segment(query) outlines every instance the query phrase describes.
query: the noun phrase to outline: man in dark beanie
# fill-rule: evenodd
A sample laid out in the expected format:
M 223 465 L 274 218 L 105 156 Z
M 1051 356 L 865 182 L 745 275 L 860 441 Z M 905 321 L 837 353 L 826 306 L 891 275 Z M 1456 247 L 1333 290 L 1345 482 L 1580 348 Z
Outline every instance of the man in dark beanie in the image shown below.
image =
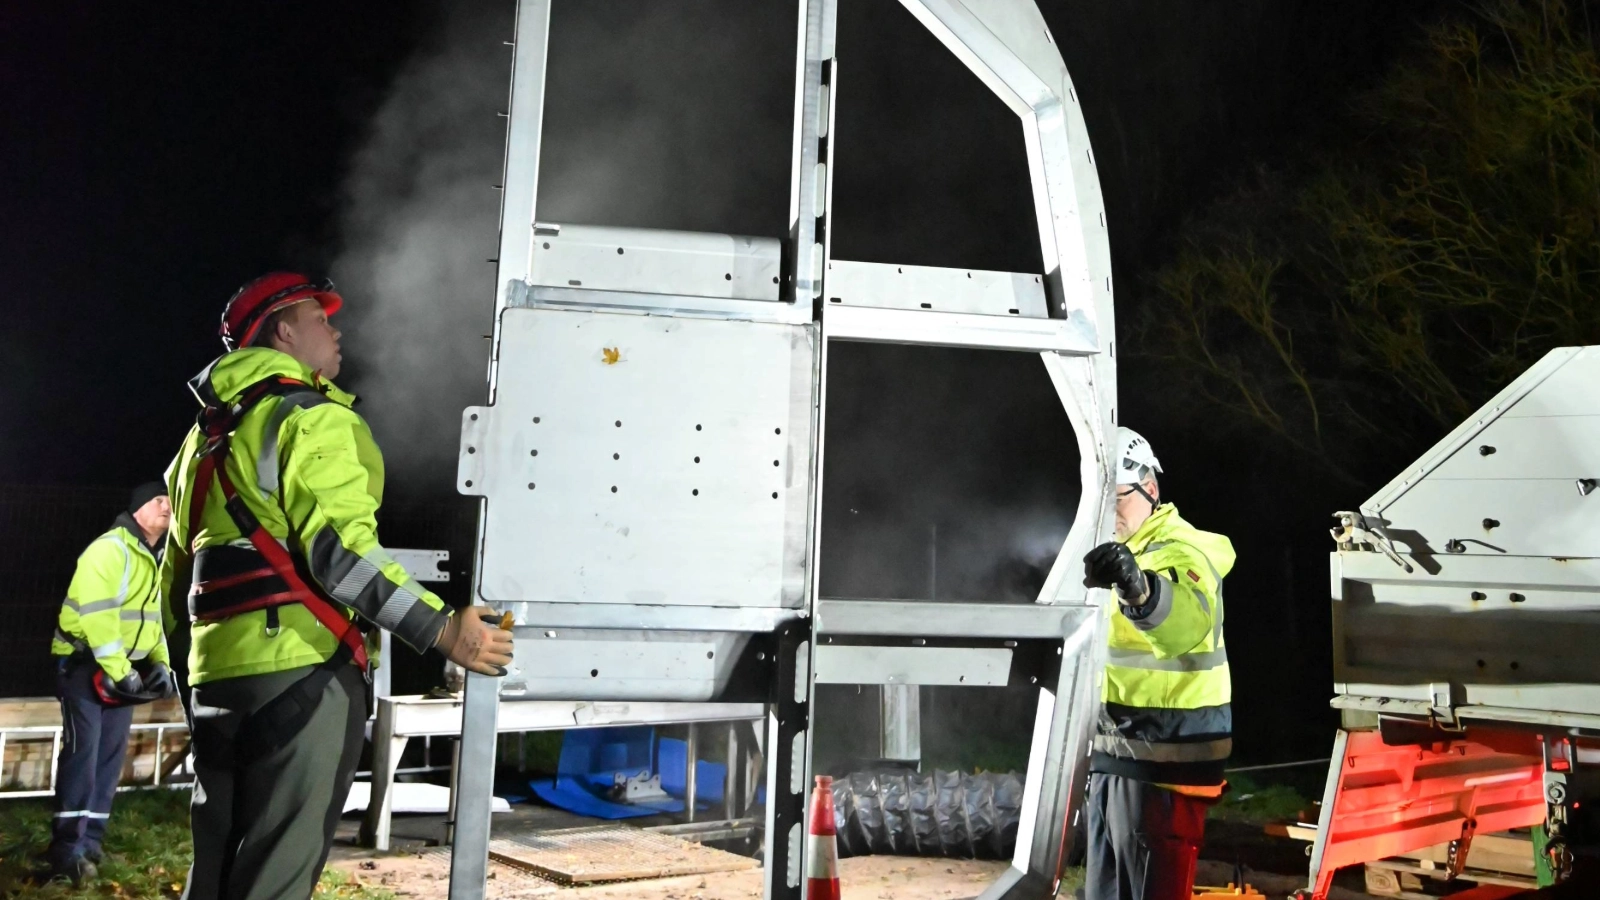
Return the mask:
M 103 837 L 122 770 L 134 705 L 176 694 L 161 619 L 157 577 L 160 557 L 171 515 L 166 488 L 157 481 L 135 487 L 126 510 L 81 555 L 59 617 L 51 650 L 57 661 L 57 692 L 61 703 L 63 734 L 56 780 L 56 807 L 48 858 L 53 873 L 77 884 L 94 876 Z

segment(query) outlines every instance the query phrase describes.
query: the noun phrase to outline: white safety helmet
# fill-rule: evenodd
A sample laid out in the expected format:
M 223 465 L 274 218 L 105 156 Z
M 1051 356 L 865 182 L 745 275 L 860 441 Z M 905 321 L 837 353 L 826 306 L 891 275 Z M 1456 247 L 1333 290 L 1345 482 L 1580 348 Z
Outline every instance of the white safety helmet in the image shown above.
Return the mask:
M 1161 466 L 1148 441 L 1138 433 L 1128 428 L 1119 426 L 1116 435 L 1116 445 L 1118 456 L 1118 466 L 1116 476 L 1116 485 L 1139 485 L 1147 471 L 1162 472 Z

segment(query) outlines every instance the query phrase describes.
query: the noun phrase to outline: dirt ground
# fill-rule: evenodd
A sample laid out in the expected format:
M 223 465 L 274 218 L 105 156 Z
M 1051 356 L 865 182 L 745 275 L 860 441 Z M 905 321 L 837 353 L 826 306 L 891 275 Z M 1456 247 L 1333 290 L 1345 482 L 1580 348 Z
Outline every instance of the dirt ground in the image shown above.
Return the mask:
M 438 846 L 443 836 L 443 816 L 396 816 L 393 820 L 393 851 L 384 853 L 362 849 L 355 842 L 359 818 L 343 818 L 328 865 L 351 873 L 366 883 L 388 888 L 406 900 L 446 900 L 448 892 L 449 850 Z M 841 884 L 845 900 L 963 900 L 976 897 L 1008 866 L 1003 862 L 882 857 L 866 857 L 841 860 Z M 564 887 L 492 861 L 485 900 L 519 900 L 526 897 L 559 900 L 742 900 L 761 897 L 764 872 L 760 868 L 742 872 L 649 880 L 580 888 Z M 518 804 L 511 813 L 497 814 L 492 822 L 496 832 L 569 828 L 597 823 L 547 807 Z M 670 821 L 637 820 L 635 824 L 649 826 Z
M 877 857 L 866 857 L 841 860 L 841 883 L 845 900 L 961 900 L 975 897 L 1006 868 L 1006 863 Z M 519 900 L 523 898 L 548 898 L 556 900 L 747 900 L 762 897 L 763 870 L 649 880 L 582 888 L 565 888 L 492 862 L 486 900 Z M 405 900 L 446 900 L 448 893 L 448 852 L 429 848 L 421 851 L 361 859 L 358 852 L 343 853 L 329 864 L 351 872 L 366 883 L 386 887 Z
M 438 846 L 443 835 L 443 816 L 398 816 L 393 820 L 394 849 L 384 854 L 355 846 L 357 818 L 344 818 L 329 865 L 351 873 L 365 883 L 386 888 L 405 900 L 448 900 L 449 850 Z M 841 884 L 845 900 L 964 900 L 976 897 L 1006 869 L 1007 863 L 880 856 L 841 860 Z M 562 886 L 492 861 L 485 900 L 750 900 L 762 897 L 763 870 L 648 880 L 579 888 Z M 1196 883 L 1223 886 L 1236 876 L 1235 862 L 1251 861 L 1241 868 L 1246 881 L 1274 900 L 1306 884 L 1304 845 L 1290 841 L 1278 846 L 1262 837 L 1260 827 L 1208 828 L 1208 850 L 1231 861 L 1201 860 Z M 596 823 L 546 807 L 518 806 L 494 819 L 495 832 L 568 828 Z M 1355 890 L 1337 887 L 1331 900 L 1377 900 Z M 664 824 L 646 819 L 637 825 Z

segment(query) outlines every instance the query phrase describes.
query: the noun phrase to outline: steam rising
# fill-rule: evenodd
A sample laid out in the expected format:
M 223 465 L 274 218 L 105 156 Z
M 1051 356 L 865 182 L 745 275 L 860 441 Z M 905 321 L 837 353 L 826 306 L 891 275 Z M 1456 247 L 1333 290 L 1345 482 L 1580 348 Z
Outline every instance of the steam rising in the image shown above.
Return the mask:
M 490 39 L 508 23 L 460 10 L 447 18 L 438 39 L 403 67 L 370 127 L 369 136 L 354 158 L 345 184 L 344 247 L 332 275 L 350 300 L 346 316 L 354 388 L 363 398 L 361 410 L 372 424 L 391 468 L 407 479 L 421 478 L 433 490 L 452 484 L 460 410 L 483 396 L 493 292 L 494 266 L 484 261 L 496 254 L 498 197 L 492 189 L 500 172 L 502 121 L 495 114 L 505 103 L 509 53 Z
M 447 7 L 436 34 L 400 72 L 351 165 L 336 278 L 347 295 L 352 383 L 403 492 L 452 493 L 461 409 L 483 401 L 493 304 L 501 178 L 511 49 L 511 2 L 489 10 Z M 848 344 L 832 356 L 822 575 L 824 592 L 835 595 L 1030 601 L 1063 540 L 1076 496 L 1072 434 L 1037 356 Z M 764 4 L 719 0 L 642 4 L 627 0 L 588 0 L 553 5 L 538 205 L 540 220 L 782 236 L 786 232 L 795 20 Z M 945 247 L 934 239 L 927 252 L 970 256 L 972 247 Z M 901 226 L 876 242 L 892 248 L 909 238 Z M 1009 132 L 997 151 L 1017 150 Z M 979 236 L 991 229 L 954 229 Z
M 499 207 L 510 69 L 514 3 L 452 4 L 441 13 L 442 27 L 397 76 L 346 178 L 342 251 L 333 275 L 351 300 L 346 317 L 353 380 L 389 464 L 410 491 L 452 492 L 462 407 L 483 401 L 495 286 Z M 700 1 L 642 5 L 630 0 L 555 3 L 551 22 L 538 214 L 545 221 L 670 228 L 779 236 L 785 233 L 792 89 L 793 16 L 776 16 L 763 4 Z

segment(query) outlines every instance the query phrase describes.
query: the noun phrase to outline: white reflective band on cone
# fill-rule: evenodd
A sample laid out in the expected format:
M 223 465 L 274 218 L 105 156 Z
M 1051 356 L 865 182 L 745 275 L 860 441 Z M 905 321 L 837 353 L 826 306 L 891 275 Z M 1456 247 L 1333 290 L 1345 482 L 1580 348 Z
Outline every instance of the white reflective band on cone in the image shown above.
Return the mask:
M 835 835 L 807 835 L 806 876 L 809 879 L 833 880 L 838 878 L 838 865 L 835 840 Z

